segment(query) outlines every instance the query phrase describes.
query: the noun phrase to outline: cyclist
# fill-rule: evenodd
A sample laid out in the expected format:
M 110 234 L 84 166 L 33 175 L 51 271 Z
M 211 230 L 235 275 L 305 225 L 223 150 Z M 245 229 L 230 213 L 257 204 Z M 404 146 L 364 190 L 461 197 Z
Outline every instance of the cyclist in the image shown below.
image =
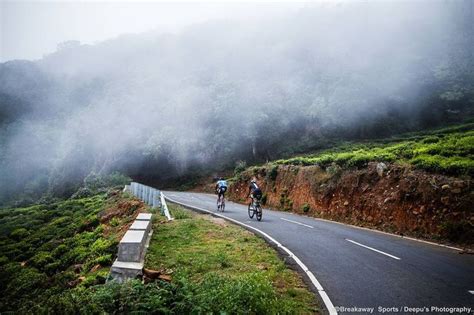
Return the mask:
M 227 181 L 224 180 L 224 178 L 220 177 L 217 182 L 215 186 L 216 192 L 218 195 L 218 201 L 217 199 L 218 205 L 222 196 L 222 201 L 225 197 L 225 193 L 227 189 L 228 185 L 227 186 Z
M 260 188 L 258 186 L 256 182 L 256 178 L 254 177 L 251 181 L 249 187 L 249 196 L 252 200 L 253 203 L 256 198 L 256 200 L 260 200 L 262 196 L 262 192 Z

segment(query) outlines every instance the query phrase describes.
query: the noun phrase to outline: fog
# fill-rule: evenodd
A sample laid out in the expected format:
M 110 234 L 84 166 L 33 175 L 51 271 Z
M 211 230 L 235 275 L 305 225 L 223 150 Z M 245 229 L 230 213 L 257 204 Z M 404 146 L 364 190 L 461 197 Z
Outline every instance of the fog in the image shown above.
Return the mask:
M 472 117 L 474 88 L 473 44 L 474 40 L 472 1 L 369 2 L 312 3 L 285 13 L 254 14 L 255 9 L 265 13 L 266 7 L 246 5 L 253 15 L 249 18 L 212 18 L 207 21 L 186 26 L 173 34 L 154 31 L 124 35 L 94 44 L 82 44 L 76 41 L 63 42 L 56 51 L 36 61 L 12 61 L 0 64 L 0 145 L 0 187 L 6 200 L 7 194 L 45 189 L 67 194 L 90 172 L 105 173 L 117 170 L 160 187 L 168 185 L 167 181 L 205 170 L 220 171 L 241 159 L 251 163 L 324 147 L 330 139 L 359 139 L 385 136 Z

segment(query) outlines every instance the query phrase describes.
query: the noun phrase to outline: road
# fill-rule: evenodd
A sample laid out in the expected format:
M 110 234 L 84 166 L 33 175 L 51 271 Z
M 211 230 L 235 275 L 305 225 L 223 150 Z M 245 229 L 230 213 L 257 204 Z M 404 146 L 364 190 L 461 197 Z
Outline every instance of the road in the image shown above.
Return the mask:
M 326 293 L 330 300 L 329 307 L 333 315 L 337 309 L 339 314 L 355 313 L 356 309 L 345 309 L 341 312 L 341 307 L 374 308 L 373 314 L 393 308 L 394 313 L 414 313 L 417 309 L 428 307 L 428 313 L 438 313 L 444 309 L 432 309 L 432 307 L 469 307 L 474 314 L 474 255 L 460 254 L 458 250 L 425 243 L 375 231 L 289 213 L 264 209 L 262 222 L 249 218 L 246 206 L 227 201 L 223 215 L 251 227 L 259 229 L 288 249 L 312 272 L 321 286 L 319 293 Z M 217 213 L 215 195 L 185 192 L 163 192 L 169 200 Z

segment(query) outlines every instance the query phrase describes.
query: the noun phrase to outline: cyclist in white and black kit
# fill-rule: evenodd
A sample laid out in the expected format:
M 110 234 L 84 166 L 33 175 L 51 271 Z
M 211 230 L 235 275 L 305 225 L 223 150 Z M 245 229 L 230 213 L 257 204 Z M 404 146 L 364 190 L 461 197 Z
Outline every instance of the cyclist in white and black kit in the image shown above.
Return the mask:
M 254 202 L 254 199 L 260 200 L 262 196 L 262 192 L 260 188 L 258 186 L 255 178 L 253 178 L 250 183 L 249 188 L 249 196 Z
M 218 202 L 222 196 L 222 198 L 226 197 L 224 196 L 228 186 L 227 181 L 224 180 L 224 178 L 220 177 L 216 184 L 215 188 L 218 195 Z

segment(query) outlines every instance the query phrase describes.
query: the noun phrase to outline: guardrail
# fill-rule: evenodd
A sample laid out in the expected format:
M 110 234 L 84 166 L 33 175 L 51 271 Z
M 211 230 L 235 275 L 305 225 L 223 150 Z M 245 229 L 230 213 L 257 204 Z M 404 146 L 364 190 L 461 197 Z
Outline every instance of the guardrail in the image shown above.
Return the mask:
M 130 185 L 125 186 L 124 190 L 132 194 L 143 201 L 147 204 L 153 209 L 159 207 L 161 210 L 161 214 L 166 216 L 167 220 L 173 220 L 170 214 L 165 200 L 163 195 L 161 191 L 152 187 L 141 184 L 133 181 Z
M 147 249 L 153 232 L 152 227 L 152 213 L 140 213 L 132 224 L 119 243 L 118 250 L 118 255 L 111 268 L 110 279 L 121 282 L 142 276 L 143 272 L 145 254 Z M 126 185 L 124 191 L 132 194 L 143 201 L 154 209 L 158 207 L 161 209 L 161 214 L 166 216 L 167 220 L 172 220 L 163 195 L 160 190 L 134 182 L 130 185 Z

